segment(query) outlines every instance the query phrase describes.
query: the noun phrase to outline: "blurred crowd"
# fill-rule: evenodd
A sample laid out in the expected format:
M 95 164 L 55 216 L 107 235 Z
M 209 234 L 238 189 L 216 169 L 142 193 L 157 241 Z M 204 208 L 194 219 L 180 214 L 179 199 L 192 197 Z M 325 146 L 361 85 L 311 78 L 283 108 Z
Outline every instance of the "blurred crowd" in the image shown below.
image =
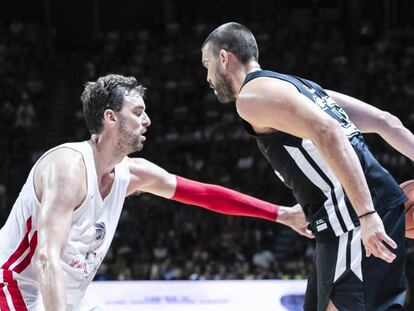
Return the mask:
M 148 88 L 146 99 L 147 111 L 152 121 L 144 150 L 138 154 L 176 174 L 202 181 L 223 185 L 272 202 L 288 205 L 295 203 L 289 190 L 282 185 L 258 151 L 254 141 L 245 133 L 231 105 L 220 105 L 206 83 L 206 73 L 200 62 L 200 47 L 206 35 L 220 23 L 198 23 L 191 26 L 178 23 L 170 23 L 159 29 L 134 29 L 127 31 L 104 31 L 96 33 L 81 51 L 59 48 L 52 31 L 43 29 L 39 25 L 16 22 L 7 24 L 0 22 L 0 130 L 0 210 L 0 216 L 3 224 L 32 164 L 47 147 L 47 139 L 54 112 L 51 105 L 61 105 L 71 123 L 70 131 L 62 131 L 61 142 L 82 140 L 88 138 L 79 97 L 83 83 L 108 73 L 116 73 L 134 76 Z M 168 280 L 305 278 L 312 267 L 313 242 L 300 237 L 282 226 L 261 220 L 218 215 L 195 207 L 183 206 L 144 193 L 127 199 L 113 244 L 96 277 L 100 280 L 159 279 Z M 264 68 L 300 76 L 316 81 L 324 87 L 355 96 L 399 116 L 408 128 L 414 129 L 414 110 L 410 108 L 414 95 L 414 48 L 398 38 L 363 35 L 357 40 L 351 38 L 348 32 L 332 23 L 294 29 L 282 28 L 270 19 L 244 21 L 255 33 L 260 49 L 260 62 Z M 413 178 L 413 164 L 374 136 L 367 135 L 366 139 L 377 158 L 400 182 Z M 64 63 L 69 59 L 81 65 L 81 75 L 68 80 L 52 67 L 55 61 Z M 63 85 L 80 91 L 73 99 L 55 101 L 57 89 L 53 87 L 60 78 Z M 413 243 L 409 247 L 409 268 L 413 263 Z M 412 279 L 414 269 L 407 269 Z
M 13 202 L 25 179 L 29 169 L 38 156 L 38 152 L 44 145 L 45 126 L 47 122 L 44 113 L 48 105 L 46 98 L 48 80 L 45 78 L 48 68 L 48 63 L 53 60 L 50 46 L 52 42 L 45 33 L 45 29 L 35 23 L 12 22 L 7 25 L 0 19 L 0 83 L 1 87 L 0 98 L 0 151 L 0 218 L 3 224 Z

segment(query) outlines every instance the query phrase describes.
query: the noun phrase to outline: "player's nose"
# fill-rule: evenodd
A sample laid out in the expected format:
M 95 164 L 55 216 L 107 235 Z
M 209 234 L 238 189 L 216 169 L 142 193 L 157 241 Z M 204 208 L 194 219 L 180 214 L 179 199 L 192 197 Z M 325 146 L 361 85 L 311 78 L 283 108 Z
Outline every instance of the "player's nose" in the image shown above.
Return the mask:
M 148 127 L 151 125 L 151 121 L 148 115 L 145 113 L 143 120 L 143 126 Z

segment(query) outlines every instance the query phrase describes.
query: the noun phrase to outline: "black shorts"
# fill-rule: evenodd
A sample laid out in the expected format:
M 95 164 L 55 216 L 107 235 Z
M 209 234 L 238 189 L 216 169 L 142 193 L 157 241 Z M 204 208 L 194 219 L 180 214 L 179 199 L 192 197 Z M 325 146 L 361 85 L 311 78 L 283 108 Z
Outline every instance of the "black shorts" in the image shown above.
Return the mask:
M 360 226 L 338 237 L 316 237 L 316 257 L 314 270 L 309 277 L 304 306 L 304 311 L 325 311 L 330 299 L 339 311 L 374 311 L 401 310 L 405 299 L 405 215 L 403 205 L 385 211 L 380 215 L 383 221 L 386 232 L 397 244 L 398 248 L 393 251 L 398 257 L 390 264 L 371 255 L 367 259 L 360 237 Z

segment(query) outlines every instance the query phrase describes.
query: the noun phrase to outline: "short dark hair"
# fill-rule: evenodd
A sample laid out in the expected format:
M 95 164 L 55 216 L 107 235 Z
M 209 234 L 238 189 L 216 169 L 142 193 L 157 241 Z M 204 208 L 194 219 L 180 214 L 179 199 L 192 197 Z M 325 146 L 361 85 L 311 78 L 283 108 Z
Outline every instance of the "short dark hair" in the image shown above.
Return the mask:
M 146 88 L 139 84 L 134 77 L 127 77 L 115 74 L 110 74 L 99 78 L 94 82 L 87 82 L 81 96 L 81 100 L 83 104 L 84 115 L 86 124 L 90 133 L 93 134 L 99 134 L 101 131 L 103 126 L 102 122 L 103 114 L 106 109 L 111 109 L 117 113 L 121 110 L 124 97 L 130 95 L 135 95 L 143 97 L 145 94 Z
M 235 55 L 242 64 L 246 64 L 251 59 L 258 61 L 259 51 L 254 35 L 247 27 L 235 22 L 230 22 L 220 26 L 211 32 L 205 40 L 202 46 L 203 49 L 207 43 L 211 43 L 212 47 L 213 53 L 218 54 L 221 49 L 227 50 Z

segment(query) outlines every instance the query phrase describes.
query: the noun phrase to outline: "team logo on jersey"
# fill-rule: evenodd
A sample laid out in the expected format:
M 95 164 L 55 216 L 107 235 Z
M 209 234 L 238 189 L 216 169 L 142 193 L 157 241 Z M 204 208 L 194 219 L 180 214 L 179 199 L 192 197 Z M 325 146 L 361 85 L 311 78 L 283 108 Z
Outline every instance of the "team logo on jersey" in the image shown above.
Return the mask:
M 96 251 L 104 242 L 106 235 L 106 227 L 104 222 L 99 222 L 94 224 L 95 232 L 95 237 L 94 241 L 90 244 L 88 252 L 85 255 L 81 254 L 76 255 L 71 261 L 69 265 L 75 268 L 82 269 L 84 273 L 84 279 L 89 278 L 92 274 L 96 272 L 100 265 L 103 259 L 103 255 Z
M 103 243 L 105 239 L 106 233 L 106 227 L 104 222 L 99 222 L 94 224 L 95 230 L 95 240 L 89 247 L 89 252 L 92 252 L 99 248 Z
M 301 85 L 310 93 L 313 94 L 316 92 L 315 89 L 311 88 L 304 84 Z
M 105 237 L 106 233 L 106 230 L 105 223 L 101 222 L 97 223 L 95 223 L 96 236 L 96 240 L 101 241 L 103 241 Z
M 319 107 L 323 109 L 325 108 L 327 104 L 326 100 L 325 100 L 322 98 L 314 94 L 313 96 L 313 100 Z

